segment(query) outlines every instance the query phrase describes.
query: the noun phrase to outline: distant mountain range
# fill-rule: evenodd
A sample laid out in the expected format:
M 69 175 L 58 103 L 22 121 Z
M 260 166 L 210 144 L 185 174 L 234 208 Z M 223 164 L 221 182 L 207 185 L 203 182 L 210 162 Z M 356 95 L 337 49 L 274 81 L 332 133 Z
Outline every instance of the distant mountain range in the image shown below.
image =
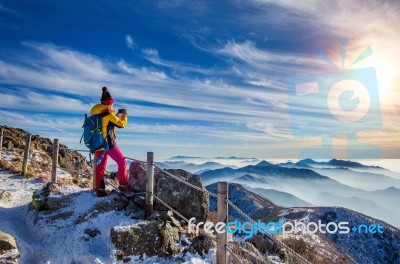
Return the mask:
M 233 183 L 228 185 L 228 199 L 241 209 L 245 213 L 251 217 L 258 219 L 263 217 L 267 214 L 273 214 L 282 208 L 273 203 L 269 200 L 262 197 L 257 194 L 250 191 L 245 188 L 239 184 Z M 209 211 L 217 211 L 217 202 L 215 198 L 210 198 L 209 205 Z M 229 214 L 237 219 L 244 219 L 240 214 L 233 209 L 229 208 L 230 213 Z M 213 193 L 217 193 L 217 183 L 216 183 L 206 186 L 207 190 Z
M 174 160 L 179 159 L 177 160 L 192 159 L 203 159 L 203 157 L 199 157 L 189 156 L 177 155 L 179 156 L 174 156 L 169 158 L 168 160 Z
M 385 171 L 381 171 L 379 172 L 374 169 L 362 171 L 354 170 L 347 168 L 342 167 L 338 168 L 309 168 L 320 174 L 327 176 L 343 184 L 349 185 L 355 188 L 359 188 L 370 191 L 392 187 L 400 188 L 400 179 L 399 179 L 384 175 Z
M 397 208 L 400 203 L 400 189 L 394 187 L 376 191 L 368 191 L 343 184 L 326 176 L 320 174 L 309 168 L 286 168 L 263 161 L 255 165 L 250 165 L 239 169 L 225 168 L 207 171 L 200 175 L 203 181 L 206 185 L 219 181 L 237 182 L 252 188 L 273 189 L 281 192 L 288 193 L 305 202 L 311 204 L 318 206 L 341 206 L 352 209 L 383 220 L 397 226 L 400 225 L 400 215 Z
M 182 169 L 187 171 L 191 173 L 198 174 L 205 172 L 209 170 L 224 168 L 227 166 L 214 162 L 207 162 L 200 164 L 189 163 L 185 161 L 165 161 L 163 162 L 156 162 L 156 165 L 162 168 L 171 169 Z M 231 168 L 238 168 L 235 166 L 231 166 Z
M 303 159 L 294 164 L 297 166 L 312 167 L 317 165 L 320 166 L 344 167 L 349 168 L 377 168 L 382 169 L 382 167 L 376 166 L 370 166 L 366 165 L 356 162 L 352 161 L 344 160 L 333 159 L 325 162 L 319 162 L 312 159 Z
M 228 168 L 228 167 L 204 172 L 200 175 L 204 183 L 209 184 L 221 180 L 233 181 L 235 179 L 244 175 L 245 174 L 249 174 L 260 179 L 260 181 L 266 181 L 267 179 L 265 175 L 284 178 L 303 179 L 329 179 L 328 177 L 320 175 L 312 170 L 308 169 L 287 168 L 276 165 L 270 163 L 265 161 L 261 161 L 261 162 L 255 165 L 249 165 L 238 169 Z
M 275 204 L 280 206 L 287 207 L 309 207 L 313 206 L 313 205 L 289 193 L 279 191 L 271 189 L 255 188 L 246 188 L 249 190 L 269 200 Z
M 187 156 L 177 155 L 179 156 L 174 156 L 167 159 L 170 160 L 174 160 L 179 159 L 177 160 L 194 159 L 202 159 L 206 160 L 215 159 L 223 159 L 240 160 L 257 160 L 257 158 L 251 157 L 253 158 L 239 157 L 234 156 L 224 157 L 217 157 L 211 158 L 203 157 Z
M 344 221 L 349 222 L 350 227 L 358 226 L 362 224 L 379 224 L 383 226 L 384 230 L 383 234 L 360 234 L 353 232 L 346 234 L 323 234 L 318 232 L 311 236 L 305 236 L 300 234 L 296 235 L 296 239 L 302 239 L 307 242 L 307 247 L 314 248 L 313 252 L 318 260 L 318 263 L 353 263 L 352 261 L 359 263 L 400 263 L 400 230 L 379 220 L 364 215 L 348 209 L 339 207 L 307 207 L 285 208 L 277 205 L 272 201 L 250 191 L 239 184 L 233 183 L 228 185 L 228 198 L 244 212 L 256 221 L 259 219 L 266 223 L 270 221 L 276 222 L 280 219 L 285 222 L 297 220 L 317 222 L 320 221 L 324 224 L 331 222 L 339 222 Z M 243 217 L 230 207 L 228 210 L 230 217 L 243 220 Z M 214 198 L 210 198 L 210 211 L 216 211 L 216 202 Z M 208 191 L 216 193 L 217 183 L 206 186 Z M 257 188 L 252 190 L 263 192 L 271 197 L 273 193 L 268 190 Z
M 396 173 L 377 166 L 368 166 L 357 162 L 335 159 L 328 161 L 321 162 L 310 159 L 305 159 L 298 162 L 288 162 L 275 165 L 266 161 L 261 161 L 255 165 L 250 165 L 239 168 L 234 166 L 228 167 L 217 162 L 206 162 L 198 164 L 179 159 L 189 156 L 175 156 L 176 160 L 171 160 L 163 162 L 155 162 L 159 167 L 170 169 L 183 169 L 201 176 L 203 183 L 207 185 L 220 181 L 226 181 L 240 184 L 262 196 L 270 199 L 281 206 L 289 207 L 300 206 L 341 206 L 355 210 L 390 223 L 396 226 L 400 226 L 400 212 L 396 209 L 400 203 L 400 179 L 387 175 L 397 176 Z
M 334 159 L 326 162 L 318 162 L 311 159 L 305 159 L 296 163 L 292 162 L 288 162 L 277 164 L 282 167 L 291 168 L 306 168 L 314 171 L 321 175 L 327 176 L 343 184 L 351 186 L 355 188 L 359 188 L 370 191 L 389 188 L 387 187 L 393 187 L 400 188 L 400 173 L 394 172 L 378 166 L 369 166 L 357 162 L 342 160 L 338 160 Z

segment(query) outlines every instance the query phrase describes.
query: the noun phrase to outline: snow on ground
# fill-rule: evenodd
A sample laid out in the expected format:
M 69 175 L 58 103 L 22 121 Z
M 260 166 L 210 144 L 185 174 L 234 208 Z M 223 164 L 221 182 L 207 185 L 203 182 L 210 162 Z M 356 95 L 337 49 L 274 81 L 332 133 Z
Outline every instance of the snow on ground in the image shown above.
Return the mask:
M 22 255 L 24 256 L 32 254 L 34 250 L 31 245 L 31 239 L 25 226 L 24 222 L 28 208 L 28 204 L 31 200 L 32 192 L 43 187 L 43 183 L 41 183 L 36 180 L 31 180 L 23 179 L 23 177 L 10 174 L 6 171 L 0 171 L 0 189 L 7 191 L 11 194 L 11 199 L 10 203 L 0 203 L 0 229 L 4 232 L 11 234 L 16 238 L 19 249 Z
M 7 161 L 11 162 L 15 155 L 14 155 L 15 153 L 14 152 L 6 151 L 0 151 L 0 157 L 6 160 Z
M 67 207 L 50 212 L 49 211 L 37 212 L 29 206 L 34 191 L 42 188 L 45 184 L 33 179 L 25 179 L 21 176 L 11 174 L 4 170 L 0 172 L 0 189 L 11 193 L 11 199 L 9 203 L 0 203 L 0 230 L 10 234 L 16 238 L 21 255 L 20 263 L 43 263 L 50 264 L 55 263 L 59 264 L 68 263 L 124 263 L 116 261 L 114 247 L 110 241 L 110 229 L 115 226 L 123 228 L 139 223 L 143 220 L 134 220 L 122 212 L 111 211 L 105 212 L 99 212 L 93 211 L 94 205 L 100 201 L 112 201 L 112 196 L 101 198 L 94 196 L 89 189 L 85 189 L 70 186 L 61 188 L 62 195 L 70 195 L 71 201 Z M 130 263 L 139 263 L 148 264 L 152 263 L 169 264 L 179 263 L 198 264 L 215 263 L 215 250 L 212 250 L 203 258 L 198 255 L 186 255 L 178 254 L 175 259 L 155 257 L 142 258 L 132 255 Z M 98 230 L 98 234 L 93 238 L 83 232 L 88 229 Z M 86 217 L 91 209 L 92 217 Z M 86 221 L 79 221 L 85 215 Z

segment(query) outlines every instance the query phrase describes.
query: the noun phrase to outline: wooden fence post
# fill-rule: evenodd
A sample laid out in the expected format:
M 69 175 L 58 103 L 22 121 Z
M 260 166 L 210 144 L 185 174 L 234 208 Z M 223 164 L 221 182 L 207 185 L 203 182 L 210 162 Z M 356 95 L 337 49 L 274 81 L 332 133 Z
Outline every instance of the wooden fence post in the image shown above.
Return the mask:
M 2 151 L 3 139 L 4 131 L 4 127 L 1 127 L 0 130 L 0 151 Z
M 217 222 L 223 222 L 227 225 L 228 215 L 228 208 L 227 204 L 228 190 L 228 182 L 218 182 L 217 189 Z M 227 248 L 228 239 L 227 232 L 222 233 L 217 233 L 217 264 L 227 264 L 228 259 L 227 254 L 226 246 Z
M 93 180 L 92 184 L 93 190 L 96 190 L 96 173 L 97 163 L 97 159 L 96 152 L 94 152 L 94 157 L 92 162 L 93 168 Z
M 24 155 L 22 165 L 22 171 L 21 175 L 24 176 L 26 175 L 27 171 L 27 166 L 29 154 L 31 138 L 31 134 L 28 134 L 25 141 Z
M 146 170 L 147 168 L 146 175 L 146 197 L 145 212 L 145 216 L 146 218 L 150 216 L 153 212 L 153 198 L 152 193 L 153 195 L 154 181 L 154 153 L 152 152 L 147 152 L 147 163 Z
M 52 177 L 51 181 L 54 183 L 57 183 L 57 171 L 58 163 L 59 145 L 59 141 L 58 139 L 54 139 L 53 144 L 52 168 Z

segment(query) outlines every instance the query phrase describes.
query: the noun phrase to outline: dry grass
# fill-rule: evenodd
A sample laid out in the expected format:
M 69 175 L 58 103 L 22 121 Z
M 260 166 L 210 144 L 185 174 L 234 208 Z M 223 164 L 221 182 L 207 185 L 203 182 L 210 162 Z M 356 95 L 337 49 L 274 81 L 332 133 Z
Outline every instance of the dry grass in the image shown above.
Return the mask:
M 207 221 L 212 222 L 215 224 L 218 222 L 217 219 L 217 212 L 215 211 L 209 211 L 207 215 Z
M 263 235 L 262 235 L 256 234 L 258 235 L 254 235 L 250 240 L 249 238 L 249 242 L 253 244 L 260 252 L 274 255 L 279 253 L 280 249 L 280 248 L 277 243 L 274 242 L 270 239 Z
M 22 157 L 20 156 L 15 156 L 12 160 L 12 162 L 22 162 Z
M 16 174 L 20 174 L 22 171 L 22 163 L 11 163 L 9 169 L 10 172 Z
M 24 178 L 36 178 L 36 175 L 35 171 L 33 171 L 29 166 L 27 169 L 27 172 L 25 173 Z
M 266 259 L 263 256 L 254 246 L 249 243 L 247 243 L 239 245 L 237 243 L 233 243 L 231 247 L 231 251 L 241 260 L 241 262 L 237 261 L 236 258 L 231 255 L 230 255 L 229 259 L 229 263 L 237 264 L 241 263 L 248 264 L 260 264 L 267 263 Z
M 44 183 L 50 182 L 51 180 L 51 175 L 49 174 L 44 174 L 44 173 L 38 177 L 38 180 Z
M 212 222 L 215 224 L 219 221 L 218 220 L 217 211 L 209 211 L 207 215 L 207 221 Z M 237 219 L 232 216 L 228 216 L 228 222 L 234 221 Z
M 301 238 L 290 237 L 282 240 L 282 242 L 299 254 L 310 262 L 314 263 L 317 261 L 316 256 L 317 255 L 316 248 L 306 242 Z M 318 261 L 318 263 L 323 263 L 320 261 Z
M 4 169 L 8 170 L 10 166 L 10 163 L 6 160 L 2 158 L 0 158 L 0 167 Z

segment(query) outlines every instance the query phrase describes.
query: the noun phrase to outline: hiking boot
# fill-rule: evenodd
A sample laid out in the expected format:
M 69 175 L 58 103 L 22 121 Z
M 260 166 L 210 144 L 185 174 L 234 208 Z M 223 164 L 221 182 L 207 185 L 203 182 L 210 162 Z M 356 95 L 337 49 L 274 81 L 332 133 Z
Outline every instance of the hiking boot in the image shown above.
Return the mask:
M 96 191 L 96 196 L 99 197 L 103 197 L 108 196 L 108 191 L 104 190 L 106 189 L 101 188 L 97 188 Z
M 134 194 L 134 192 L 129 185 L 130 184 L 122 184 L 124 185 L 119 185 L 119 187 L 118 188 L 121 193 L 128 197 L 132 197 Z

